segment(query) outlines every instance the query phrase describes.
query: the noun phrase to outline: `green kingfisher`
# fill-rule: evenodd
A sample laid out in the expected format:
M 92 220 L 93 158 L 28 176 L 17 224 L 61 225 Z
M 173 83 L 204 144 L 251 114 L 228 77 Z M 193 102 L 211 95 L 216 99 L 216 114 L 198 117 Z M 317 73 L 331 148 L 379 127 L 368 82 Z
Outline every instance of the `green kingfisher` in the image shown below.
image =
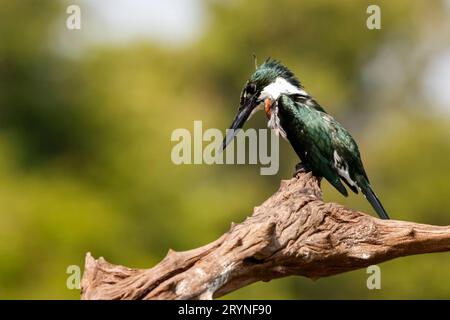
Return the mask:
M 241 94 L 238 112 L 223 141 L 222 150 L 226 148 L 237 132 L 252 115 L 259 110 L 264 110 L 268 119 L 268 127 L 287 140 L 291 145 L 301 161 L 296 167 L 297 171 L 311 171 L 315 176 L 323 177 L 343 195 L 349 196 L 343 182 L 356 194 L 360 190 L 372 206 L 381 219 L 389 219 L 388 215 L 371 187 L 363 165 L 357 144 L 347 130 L 321 107 L 306 91 L 294 74 L 277 60 L 267 59 L 259 66 L 247 82 Z

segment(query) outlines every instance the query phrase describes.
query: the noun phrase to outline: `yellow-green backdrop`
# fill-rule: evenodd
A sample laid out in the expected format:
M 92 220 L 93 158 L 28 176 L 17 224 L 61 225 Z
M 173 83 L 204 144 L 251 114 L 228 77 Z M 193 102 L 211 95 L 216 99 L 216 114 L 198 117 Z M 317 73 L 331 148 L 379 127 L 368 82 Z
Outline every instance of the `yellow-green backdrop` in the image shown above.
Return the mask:
M 260 203 L 278 188 L 280 180 L 290 176 L 297 159 L 287 143 L 281 142 L 281 169 L 276 176 L 261 176 L 256 165 L 174 165 L 170 159 L 172 130 L 179 128 L 192 129 L 194 120 L 202 120 L 204 128 L 226 128 L 234 116 L 242 87 L 254 68 L 252 54 L 279 59 L 295 72 L 308 90 L 332 114 L 350 130 L 359 144 L 365 165 L 376 191 L 393 218 L 442 225 L 450 225 L 450 104 L 445 104 L 445 85 L 450 88 L 448 63 L 450 59 L 450 1 L 256 1 L 194 1 L 202 9 L 196 34 L 186 41 L 142 36 L 122 41 L 105 41 L 114 31 L 101 27 L 90 1 L 20 1 L 0 0 L 0 298 L 38 298 L 77 299 L 80 291 L 67 289 L 67 266 L 83 266 L 85 252 L 89 251 L 114 263 L 143 268 L 152 266 L 164 257 L 168 249 L 186 250 L 212 241 L 228 229 L 231 221 L 240 222 Z M 248 286 L 224 298 L 300 299 L 321 298 L 450 298 L 450 253 L 406 257 L 382 264 L 382 290 L 367 290 L 365 269 L 316 281 L 294 277 Z M 352 195 L 345 199 L 324 182 L 325 199 L 372 213 L 372 209 L 361 196 Z M 79 4 L 82 15 L 82 30 L 67 30 L 68 4 Z M 381 8 L 381 29 L 371 30 L 366 27 L 367 7 L 375 3 Z M 248 123 L 248 127 L 264 128 L 266 120 L 259 114 Z M 179 5 L 181 1 L 168 1 L 165 5 Z

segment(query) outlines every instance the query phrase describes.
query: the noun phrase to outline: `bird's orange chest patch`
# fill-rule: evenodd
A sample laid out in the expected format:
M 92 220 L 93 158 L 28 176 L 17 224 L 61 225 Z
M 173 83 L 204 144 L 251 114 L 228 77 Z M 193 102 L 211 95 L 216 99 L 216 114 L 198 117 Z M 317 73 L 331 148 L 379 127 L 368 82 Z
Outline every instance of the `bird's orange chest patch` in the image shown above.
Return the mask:
M 272 118 L 271 117 L 271 107 L 273 102 L 270 98 L 266 98 L 264 102 L 264 110 L 266 114 L 268 119 Z

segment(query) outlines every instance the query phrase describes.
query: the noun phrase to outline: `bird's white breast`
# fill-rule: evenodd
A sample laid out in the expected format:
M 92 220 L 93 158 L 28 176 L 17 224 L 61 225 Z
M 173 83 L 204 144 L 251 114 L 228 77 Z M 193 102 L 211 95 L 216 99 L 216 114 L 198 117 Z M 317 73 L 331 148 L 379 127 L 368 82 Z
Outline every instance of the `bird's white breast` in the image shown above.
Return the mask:
M 281 77 L 277 77 L 276 80 L 268 85 L 262 90 L 258 99 L 261 101 L 265 101 L 268 98 L 273 101 L 271 109 L 271 116 L 268 123 L 268 127 L 274 130 L 277 135 L 279 134 L 286 139 L 286 134 L 285 130 L 281 127 L 280 120 L 278 116 L 278 107 L 276 102 L 280 95 L 285 94 L 289 95 L 294 94 L 308 95 L 305 91 L 293 85 L 285 79 Z
M 276 104 L 273 108 L 272 106 L 271 116 L 267 124 L 269 128 L 273 129 L 275 133 L 277 136 L 280 135 L 285 139 L 287 139 L 287 136 L 285 131 L 282 127 L 280 123 L 280 120 L 278 116 L 278 107 Z

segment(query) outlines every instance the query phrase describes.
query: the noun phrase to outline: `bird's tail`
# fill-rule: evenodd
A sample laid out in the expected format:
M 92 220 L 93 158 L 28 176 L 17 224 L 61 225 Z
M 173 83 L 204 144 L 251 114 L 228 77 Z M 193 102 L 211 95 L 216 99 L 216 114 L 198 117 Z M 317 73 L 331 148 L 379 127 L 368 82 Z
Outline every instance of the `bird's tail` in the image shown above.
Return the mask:
M 365 177 L 363 176 L 357 176 L 356 178 L 357 182 L 360 187 L 362 192 L 365 196 L 376 212 L 381 219 L 390 219 L 387 213 L 382 205 L 380 201 L 372 189 L 369 183 Z

